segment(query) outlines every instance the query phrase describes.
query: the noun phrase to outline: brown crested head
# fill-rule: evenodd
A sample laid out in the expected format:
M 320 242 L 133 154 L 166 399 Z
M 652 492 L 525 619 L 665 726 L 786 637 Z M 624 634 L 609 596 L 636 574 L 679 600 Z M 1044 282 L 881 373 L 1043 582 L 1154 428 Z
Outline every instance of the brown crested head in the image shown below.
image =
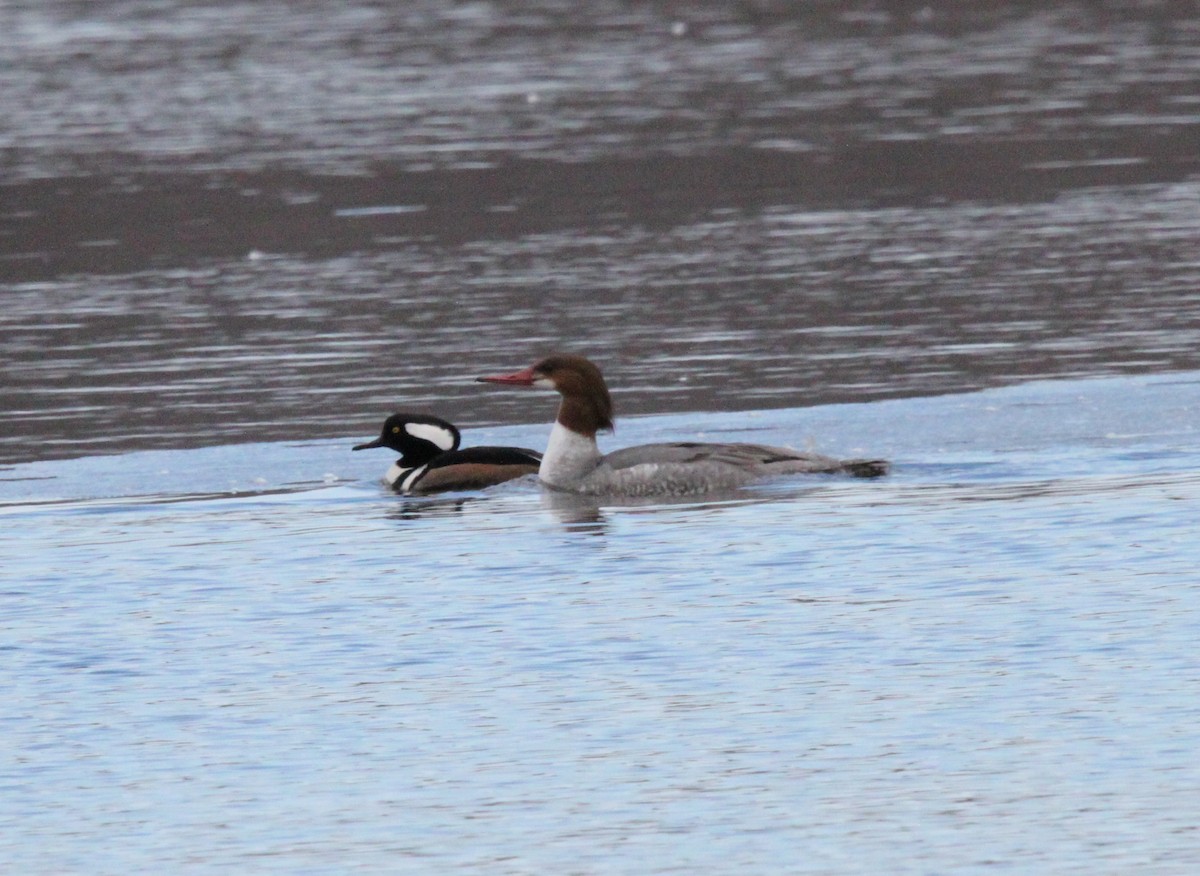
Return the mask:
M 594 435 L 597 431 L 613 429 L 613 406 L 610 394 L 600 369 L 585 357 L 572 354 L 556 353 L 541 359 L 530 369 L 535 376 L 548 380 L 564 398 L 558 414 L 558 420 L 568 427 L 582 434 Z

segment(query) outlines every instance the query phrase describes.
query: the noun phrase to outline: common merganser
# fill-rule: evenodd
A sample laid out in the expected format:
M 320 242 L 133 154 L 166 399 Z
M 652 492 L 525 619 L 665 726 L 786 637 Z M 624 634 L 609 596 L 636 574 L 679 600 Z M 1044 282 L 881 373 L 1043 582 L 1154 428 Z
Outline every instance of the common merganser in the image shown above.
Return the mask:
M 844 473 L 860 477 L 876 477 L 886 474 L 890 465 L 883 460 L 845 460 L 778 447 L 740 443 L 664 443 L 636 446 L 601 455 L 596 442 L 596 432 L 613 429 L 613 409 L 610 394 L 599 368 L 582 356 L 556 353 L 523 370 L 510 374 L 477 378 L 479 382 L 552 388 L 563 396 L 539 471 L 540 480 L 550 488 L 591 495 L 623 495 L 684 494 L 734 488 L 766 476 L 801 473 Z
M 460 449 L 461 433 L 453 424 L 439 418 L 422 414 L 398 413 L 386 418 L 380 438 L 352 447 L 355 451 L 385 446 L 402 454 L 385 475 L 383 480 L 397 492 L 408 494 L 477 489 L 505 482 L 538 471 L 542 454 L 526 448 L 485 446 Z

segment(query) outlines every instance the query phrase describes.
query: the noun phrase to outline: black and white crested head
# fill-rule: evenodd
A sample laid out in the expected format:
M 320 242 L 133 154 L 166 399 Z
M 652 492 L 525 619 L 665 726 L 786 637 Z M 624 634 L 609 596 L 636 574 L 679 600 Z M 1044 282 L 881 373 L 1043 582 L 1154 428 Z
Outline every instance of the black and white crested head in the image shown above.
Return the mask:
M 401 425 L 404 433 L 415 442 L 425 442 L 437 448 L 439 452 L 448 452 L 459 448 L 461 438 L 459 430 L 453 424 L 432 416 L 410 416 L 403 417 Z
M 423 465 L 439 455 L 457 449 L 461 440 L 460 431 L 452 424 L 439 418 L 428 415 L 402 412 L 390 416 L 385 422 L 380 436 L 377 440 L 354 446 L 353 451 L 381 447 L 389 448 L 401 454 L 400 465 L 407 468 Z

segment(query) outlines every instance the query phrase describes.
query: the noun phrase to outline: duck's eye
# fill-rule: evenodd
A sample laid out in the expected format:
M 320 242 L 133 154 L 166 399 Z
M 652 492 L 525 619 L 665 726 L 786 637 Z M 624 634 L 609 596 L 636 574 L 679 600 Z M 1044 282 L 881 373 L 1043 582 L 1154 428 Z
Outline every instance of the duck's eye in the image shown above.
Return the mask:
M 392 434 L 398 434 L 401 432 L 401 428 L 398 426 L 393 426 L 391 430 Z

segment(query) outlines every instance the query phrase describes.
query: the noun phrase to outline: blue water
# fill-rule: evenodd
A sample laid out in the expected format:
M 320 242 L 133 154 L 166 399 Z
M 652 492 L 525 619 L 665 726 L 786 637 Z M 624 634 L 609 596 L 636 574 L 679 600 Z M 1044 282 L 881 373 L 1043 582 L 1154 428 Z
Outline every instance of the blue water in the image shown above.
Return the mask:
M 608 446 L 671 437 L 751 440 L 894 458 L 896 474 L 878 482 L 824 477 L 789 479 L 703 500 L 600 506 L 545 497 L 533 483 L 421 500 L 397 498 L 376 483 L 391 458 L 348 450 L 368 433 L 340 440 L 213 447 L 17 465 L 0 472 L 1 684 L 0 861 L 11 874 L 252 873 L 1195 873 L 1200 865 L 1200 554 L 1195 533 L 1200 486 L 1200 371 L 1149 377 L 1053 381 L 963 395 L 812 408 L 622 420 Z M 542 443 L 546 425 L 473 431 L 468 442 Z

